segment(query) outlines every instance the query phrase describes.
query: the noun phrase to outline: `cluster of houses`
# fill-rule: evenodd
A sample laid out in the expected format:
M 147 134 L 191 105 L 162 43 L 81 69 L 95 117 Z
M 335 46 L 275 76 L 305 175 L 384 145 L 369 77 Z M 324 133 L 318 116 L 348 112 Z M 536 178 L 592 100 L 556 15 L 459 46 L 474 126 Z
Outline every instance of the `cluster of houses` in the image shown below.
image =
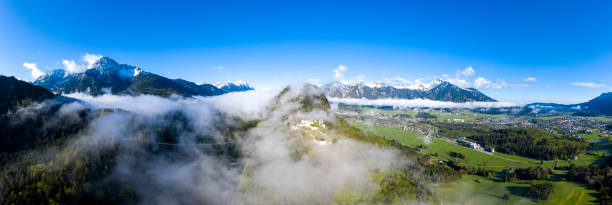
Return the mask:
M 465 137 L 460 137 L 455 140 L 459 143 L 457 144 L 462 144 L 472 149 L 480 151 L 486 151 L 491 153 L 495 152 L 495 149 L 491 147 L 487 148 L 486 149 L 479 144 L 478 143 L 467 140 Z

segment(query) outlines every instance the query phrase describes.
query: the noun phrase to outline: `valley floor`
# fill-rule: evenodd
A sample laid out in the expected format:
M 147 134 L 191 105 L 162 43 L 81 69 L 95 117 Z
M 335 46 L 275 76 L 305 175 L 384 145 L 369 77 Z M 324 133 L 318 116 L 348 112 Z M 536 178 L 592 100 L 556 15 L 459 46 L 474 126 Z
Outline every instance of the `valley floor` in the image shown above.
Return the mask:
M 473 175 L 463 175 L 460 180 L 449 183 L 436 185 L 436 194 L 441 200 L 443 204 L 598 204 L 599 191 L 580 183 L 570 182 L 564 179 L 566 171 L 554 169 L 554 173 L 549 180 L 537 180 L 537 182 L 551 182 L 554 186 L 554 192 L 548 200 L 540 201 L 534 201 L 526 196 L 530 185 L 528 180 L 520 180 L 513 182 L 504 182 L 504 178 L 500 176 L 489 178 Z M 567 166 L 571 163 L 578 165 L 588 165 L 600 160 L 601 153 L 610 154 L 609 146 L 612 142 L 603 140 L 599 143 L 594 144 L 588 152 L 579 156 L 579 159 L 570 161 L 560 160 L 542 161 L 526 157 L 496 152 L 492 154 L 474 150 L 457 144 L 445 137 L 435 138 L 426 138 L 417 133 L 405 130 L 399 127 L 389 126 L 379 126 L 353 121 L 353 125 L 363 130 L 368 131 L 388 139 L 392 139 L 411 147 L 420 147 L 419 152 L 426 154 L 438 160 L 453 160 L 449 152 L 462 153 L 465 157 L 461 165 L 475 167 L 480 167 L 500 173 L 504 170 L 511 167 L 516 168 L 520 167 L 543 166 L 551 169 L 555 166 Z M 506 201 L 502 198 L 504 194 L 510 194 L 510 199 Z

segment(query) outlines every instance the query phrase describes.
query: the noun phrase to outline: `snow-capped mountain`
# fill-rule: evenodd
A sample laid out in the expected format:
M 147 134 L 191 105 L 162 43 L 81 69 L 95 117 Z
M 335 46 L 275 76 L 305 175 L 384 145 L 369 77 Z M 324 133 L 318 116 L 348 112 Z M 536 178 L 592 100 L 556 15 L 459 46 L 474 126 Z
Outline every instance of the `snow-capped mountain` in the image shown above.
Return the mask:
M 226 92 L 236 92 L 254 90 L 254 88 L 249 84 L 243 81 L 233 81 L 235 82 L 228 81 L 230 82 L 220 83 L 215 83 L 214 85 L 218 88 Z
M 126 78 L 130 78 L 139 74 L 143 71 L 138 67 L 125 64 L 120 64 L 108 57 L 102 57 L 102 58 L 90 66 L 88 71 L 97 74 L 98 77 L 103 78 L 115 77 Z
M 69 73 L 62 69 L 55 70 L 38 78 L 32 83 L 39 85 L 57 93 L 63 93 L 86 92 L 94 95 L 98 95 L 110 92 L 113 94 L 150 94 L 166 96 L 173 94 L 177 94 L 186 96 L 199 95 L 205 96 L 218 95 L 225 93 L 225 92 L 209 84 L 198 85 L 191 82 L 179 79 L 172 80 L 143 70 L 136 66 L 118 63 L 114 60 L 108 57 L 103 57 L 89 66 L 84 72 L 78 73 Z
M 341 82 L 335 81 L 323 86 L 323 90 L 331 97 L 344 98 L 356 98 L 379 99 L 393 98 L 398 99 L 415 99 L 419 98 L 424 99 L 428 99 L 442 101 L 463 102 L 482 101 L 496 101 L 475 89 L 469 88 L 462 88 L 445 81 L 439 79 L 428 83 L 424 83 L 417 81 L 411 84 L 399 85 L 392 86 L 381 82 L 372 82 L 368 83 L 364 82 Z
M 431 89 L 444 82 L 444 81 L 440 79 L 437 79 L 429 83 L 424 83 L 419 80 L 415 80 L 414 83 L 409 84 L 405 84 L 393 86 L 394 88 L 401 89 L 408 89 L 415 90 L 426 91 Z

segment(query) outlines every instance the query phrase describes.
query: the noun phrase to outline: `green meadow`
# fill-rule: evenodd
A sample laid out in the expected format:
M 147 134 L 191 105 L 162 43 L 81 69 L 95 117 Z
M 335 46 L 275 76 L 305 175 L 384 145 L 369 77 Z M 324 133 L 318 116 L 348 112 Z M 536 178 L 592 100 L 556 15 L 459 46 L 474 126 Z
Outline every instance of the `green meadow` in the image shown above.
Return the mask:
M 506 183 L 501 177 L 497 176 L 490 179 L 473 175 L 463 175 L 459 181 L 437 185 L 436 194 L 443 202 L 451 202 L 455 204 L 548 204 L 552 205 L 579 204 L 598 204 L 598 191 L 592 189 L 583 184 L 565 181 L 563 179 L 567 171 L 556 170 L 548 181 L 554 185 L 554 192 L 548 200 L 536 201 L 526 197 L 530 181 L 522 180 Z M 452 151 L 460 153 L 464 155 L 463 165 L 478 167 L 482 167 L 500 172 L 505 169 L 512 166 L 527 167 L 543 166 L 551 169 L 556 166 L 568 166 L 572 163 L 578 165 L 587 165 L 597 162 L 602 159 L 601 154 L 611 155 L 612 149 L 612 142 L 607 140 L 593 145 L 588 152 L 579 156 L 578 160 L 560 160 L 542 161 L 531 158 L 497 152 L 491 155 L 449 142 L 447 138 L 426 139 L 419 134 L 404 130 L 399 127 L 385 127 L 370 125 L 354 121 L 353 125 L 361 129 L 389 139 L 395 140 L 405 145 L 413 147 L 421 146 L 420 152 L 444 160 L 449 160 L 453 159 L 448 153 Z M 501 197 L 505 194 L 511 195 L 510 200 L 505 200 Z
M 436 195 L 444 202 L 452 202 L 452 204 L 534 204 L 557 205 L 592 204 L 597 204 L 597 198 L 598 192 L 587 187 L 585 185 L 572 182 L 548 180 L 547 182 L 551 182 L 554 186 L 554 191 L 548 200 L 540 201 L 533 200 L 525 196 L 529 188 L 529 181 L 525 180 L 521 180 L 510 183 L 506 183 L 502 180 L 494 179 L 493 180 L 478 176 L 472 175 L 464 175 L 460 180 L 445 184 L 441 184 L 436 189 Z M 510 200 L 505 200 L 502 198 L 504 194 L 510 194 Z

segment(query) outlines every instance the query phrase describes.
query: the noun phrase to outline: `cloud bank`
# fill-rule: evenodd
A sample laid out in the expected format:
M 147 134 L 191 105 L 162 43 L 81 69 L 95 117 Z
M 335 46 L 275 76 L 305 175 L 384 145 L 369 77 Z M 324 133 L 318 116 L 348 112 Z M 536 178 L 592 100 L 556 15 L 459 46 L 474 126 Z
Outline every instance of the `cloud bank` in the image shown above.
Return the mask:
M 132 154 L 118 158 L 111 175 L 95 186 L 115 183 L 128 184 L 145 204 L 332 204 L 340 191 L 350 190 L 355 193 L 369 192 L 380 186 L 371 180 L 372 171 L 385 170 L 408 160 L 398 159 L 396 150 L 376 147 L 343 137 L 339 138 L 337 143 L 318 145 L 310 134 L 290 129 L 286 124 L 292 120 L 309 119 L 321 119 L 331 123 L 335 120 L 332 113 L 318 109 L 309 112 L 295 111 L 303 105 L 293 100 L 298 96 L 323 94 L 317 89 L 305 89 L 300 86 L 293 86 L 281 98 L 275 98 L 277 92 L 267 91 L 253 91 L 232 93 L 211 97 L 193 97 L 187 98 L 176 96 L 165 98 L 150 95 L 130 96 L 104 95 L 94 97 L 80 93 L 65 95 L 81 100 L 63 105 L 60 112 L 66 115 L 85 109 L 97 110 L 109 108 L 114 111 L 101 115 L 92 121 L 74 142 L 75 146 L 90 145 L 90 150 L 119 143 L 119 149 Z M 197 141 L 203 136 L 212 136 L 216 143 L 232 143 L 240 150 L 241 156 L 237 161 L 215 155 L 219 147 L 215 149 Z M 251 120 L 259 121 L 255 127 L 233 134 L 234 141 L 228 141 L 227 128 L 240 125 Z M 158 130 L 171 130 L 178 138 L 172 142 L 159 141 Z M 167 154 L 151 153 L 149 149 L 158 150 L 170 145 L 173 151 Z
M 340 65 L 337 67 L 338 68 L 333 70 L 334 74 L 334 79 L 338 81 L 342 81 L 344 80 L 344 76 L 343 76 L 347 69 L 344 65 Z
M 344 98 L 329 98 L 330 102 L 354 105 L 379 106 L 390 106 L 404 108 L 415 107 L 438 108 L 466 108 L 470 109 L 479 108 L 494 108 L 515 107 L 520 105 L 515 103 L 509 102 L 471 102 L 459 103 L 453 102 L 437 101 L 426 99 L 366 99 Z

